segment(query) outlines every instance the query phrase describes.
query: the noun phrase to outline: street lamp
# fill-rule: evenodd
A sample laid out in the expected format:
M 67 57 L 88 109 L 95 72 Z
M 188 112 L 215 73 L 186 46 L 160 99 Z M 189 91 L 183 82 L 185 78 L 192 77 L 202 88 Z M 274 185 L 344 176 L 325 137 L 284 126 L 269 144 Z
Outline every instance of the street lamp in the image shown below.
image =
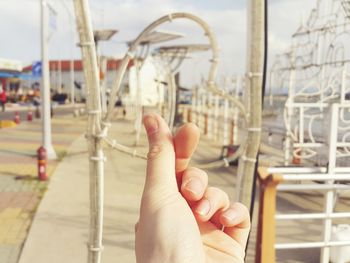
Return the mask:
M 104 74 L 100 74 L 101 100 L 102 107 L 101 108 L 101 109 L 104 114 L 107 110 L 107 105 L 106 92 L 105 81 L 103 75 L 105 75 L 105 73 L 106 68 L 102 65 L 101 57 L 99 53 L 98 46 L 99 41 L 107 41 L 111 39 L 118 31 L 119 30 L 111 29 L 105 29 L 101 30 L 94 30 L 93 33 L 96 51 L 98 67 L 99 67 L 99 73 L 103 72 L 104 73 Z
M 96 51 L 98 48 L 98 42 L 101 41 L 107 41 L 111 39 L 118 31 L 119 30 L 109 29 L 103 29 L 99 30 L 94 30 L 93 32 L 95 45 L 96 47 Z
M 143 46 L 145 45 L 156 44 L 173 40 L 184 37 L 184 35 L 179 33 L 172 32 L 163 30 L 154 30 L 146 35 L 141 41 L 139 45 Z M 131 46 L 135 40 L 127 42 L 128 46 Z
M 97 40 L 103 40 L 105 40 L 103 41 L 109 40 L 112 36 L 118 32 L 118 30 L 112 29 L 98 29 L 100 30 L 95 30 L 93 31 L 94 37 L 95 42 L 97 38 Z

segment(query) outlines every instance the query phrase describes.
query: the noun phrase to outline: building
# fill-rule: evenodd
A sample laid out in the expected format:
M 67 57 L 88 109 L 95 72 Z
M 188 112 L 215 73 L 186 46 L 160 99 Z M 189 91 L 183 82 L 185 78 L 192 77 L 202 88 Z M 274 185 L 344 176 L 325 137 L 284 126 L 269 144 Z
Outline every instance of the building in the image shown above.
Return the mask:
M 0 58 L 0 79 L 1 93 L 5 92 L 8 101 L 10 102 L 17 101 L 22 93 L 21 84 L 21 80 L 26 80 L 32 76 L 22 73 L 22 69 L 23 69 L 21 61 Z
M 17 75 L 21 73 L 22 71 L 22 63 L 18 61 L 14 60 L 4 59 L 0 58 L 0 81 L 1 85 L 4 90 L 8 91 L 13 84 L 17 82 L 13 79 L 15 79 Z
M 82 60 L 74 60 L 73 63 L 69 60 L 49 60 L 50 76 L 50 89 L 53 94 L 58 93 L 65 93 L 70 99 L 71 89 L 74 88 L 76 100 L 83 102 L 86 96 L 85 83 Z M 118 71 L 121 61 L 120 59 L 107 59 L 106 74 L 101 74 L 105 79 L 105 86 L 107 91 L 111 89 L 113 85 L 114 80 Z M 37 82 L 40 82 L 40 79 L 31 79 L 29 84 L 27 81 L 26 86 L 31 87 Z M 122 85 L 128 85 L 128 71 L 127 71 Z M 23 69 L 24 72 L 32 72 L 32 64 Z M 132 65 L 131 61 L 128 66 L 128 70 Z M 71 63 L 73 66 L 73 71 L 71 71 Z

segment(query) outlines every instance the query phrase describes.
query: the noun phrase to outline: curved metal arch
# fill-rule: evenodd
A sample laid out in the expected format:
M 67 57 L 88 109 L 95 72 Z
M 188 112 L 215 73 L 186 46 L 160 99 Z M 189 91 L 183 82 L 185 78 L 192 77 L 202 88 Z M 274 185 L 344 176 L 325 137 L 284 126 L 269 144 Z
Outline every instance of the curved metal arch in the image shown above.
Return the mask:
M 209 40 L 210 45 L 212 49 L 213 54 L 211 60 L 210 59 L 211 64 L 208 77 L 207 86 L 208 90 L 219 96 L 227 98 L 234 103 L 241 112 L 243 116 L 243 120 L 247 123 L 247 117 L 244 105 L 240 101 L 235 98 L 230 96 L 223 91 L 216 88 L 215 83 L 216 74 L 217 72 L 219 53 L 217 42 L 214 33 L 206 22 L 200 18 L 192 14 L 188 13 L 173 13 L 162 17 L 152 23 L 141 33 L 139 35 L 132 44 L 123 59 L 113 86 L 111 93 L 111 103 L 109 104 L 106 116 L 104 118 L 104 122 L 108 122 L 112 116 L 113 106 L 115 102 L 117 92 L 118 92 L 128 64 L 133 56 L 133 53 L 141 42 L 144 37 L 157 27 L 167 22 L 171 22 L 175 19 L 187 19 L 192 21 L 199 25 L 204 31 Z
M 113 88 L 111 92 L 111 103 L 109 105 L 107 113 L 103 121 L 109 121 L 112 116 L 113 107 L 116 97 L 116 95 L 119 89 L 127 67 L 129 63 L 130 59 L 138 46 L 141 42 L 144 37 L 157 27 L 167 22 L 171 22 L 175 19 L 188 19 L 196 23 L 204 29 L 205 33 L 209 40 L 212 49 L 213 55 L 211 61 L 211 65 L 208 78 L 208 83 L 214 83 L 216 75 L 218 63 L 218 46 L 213 32 L 205 21 L 198 17 L 189 13 L 174 13 L 162 17 L 158 19 L 152 23 L 142 32 L 139 35 L 132 44 L 123 59 L 115 81 Z
M 109 126 L 109 122 L 112 116 L 113 108 L 116 99 L 116 95 L 119 90 L 127 67 L 134 54 L 133 54 L 144 37 L 157 27 L 166 22 L 171 22 L 175 19 L 188 19 L 194 22 L 204 29 L 204 31 L 209 40 L 213 55 L 210 61 L 211 63 L 206 87 L 208 91 L 212 92 L 215 95 L 217 95 L 230 101 L 238 108 L 242 115 L 244 124 L 242 125 L 247 127 L 248 117 L 244 104 L 236 98 L 227 93 L 223 90 L 218 89 L 216 86 L 215 81 L 218 63 L 218 47 L 214 33 L 206 22 L 197 16 L 187 13 L 174 13 L 162 17 L 152 23 L 143 31 L 139 35 L 130 46 L 122 61 L 115 80 L 111 93 L 111 103 L 109 104 L 107 112 L 103 119 L 102 123 L 104 132 L 106 135 Z M 220 160 L 207 165 L 211 168 L 215 167 L 228 166 L 228 163 L 237 159 L 245 150 L 247 142 L 247 136 L 244 137 L 240 146 L 237 150 L 234 155 L 227 159 Z

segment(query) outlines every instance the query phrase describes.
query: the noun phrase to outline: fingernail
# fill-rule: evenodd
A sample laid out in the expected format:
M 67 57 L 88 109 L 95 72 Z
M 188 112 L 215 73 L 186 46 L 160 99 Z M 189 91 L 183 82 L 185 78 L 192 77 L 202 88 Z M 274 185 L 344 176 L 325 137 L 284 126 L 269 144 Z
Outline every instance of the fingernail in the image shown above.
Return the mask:
M 145 115 L 144 119 L 143 120 L 145 128 L 147 132 L 147 134 L 152 134 L 158 131 L 158 122 L 155 117 L 156 116 L 150 115 Z
M 207 199 L 203 199 L 200 203 L 195 210 L 199 215 L 204 216 L 208 214 L 210 210 L 210 203 Z
M 203 189 L 203 185 L 201 181 L 200 180 L 196 178 L 192 178 L 192 179 L 184 184 L 184 189 L 196 195 L 200 195 L 202 193 Z
M 222 217 L 231 222 L 234 221 L 237 216 L 237 214 L 234 210 L 230 209 L 229 209 L 223 213 L 222 216 Z

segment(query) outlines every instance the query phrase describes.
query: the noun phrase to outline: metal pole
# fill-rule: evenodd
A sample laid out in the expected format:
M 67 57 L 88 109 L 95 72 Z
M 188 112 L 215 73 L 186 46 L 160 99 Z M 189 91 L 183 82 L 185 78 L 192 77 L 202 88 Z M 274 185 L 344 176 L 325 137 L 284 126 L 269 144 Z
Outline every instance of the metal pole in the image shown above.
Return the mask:
M 230 120 L 229 116 L 230 108 L 230 103 L 228 99 L 226 98 L 224 98 L 223 113 L 223 125 L 222 129 L 223 131 L 222 136 L 223 142 L 222 140 L 223 145 L 227 145 L 230 143 L 229 134 L 229 128 L 231 118 Z M 227 92 L 229 91 L 228 78 L 229 77 L 225 77 L 223 81 L 224 90 Z
M 199 87 L 196 87 L 195 100 L 195 122 L 194 122 L 199 128 L 199 118 L 200 102 L 200 92 Z
M 141 77 L 141 66 L 142 62 L 135 58 L 134 63 L 135 63 L 136 75 L 137 82 L 136 83 L 137 92 L 136 103 L 136 111 L 135 130 L 135 146 L 139 144 L 140 137 L 141 133 L 142 123 L 142 103 L 143 105 L 142 96 Z
M 233 120 L 234 118 L 233 125 L 234 123 L 233 130 L 233 141 L 235 145 L 238 144 L 238 132 L 239 132 L 238 128 L 239 112 L 237 108 L 238 107 L 234 107 L 234 113 Z M 239 91 L 242 90 L 242 81 L 241 76 L 237 75 L 236 77 L 235 86 L 235 96 L 238 101 L 239 98 Z
M 249 0 L 248 19 L 248 27 L 249 31 L 248 36 L 248 41 L 249 45 L 248 52 L 247 75 L 248 79 L 246 84 L 250 92 L 250 97 L 249 110 L 250 115 L 248 123 L 247 147 L 239 162 L 238 173 L 241 177 L 241 180 L 238 185 L 239 188 L 237 192 L 239 201 L 248 207 L 251 207 L 251 201 L 254 179 L 256 160 L 260 143 L 261 132 L 262 104 L 261 100 L 262 88 L 262 76 L 264 47 L 264 1 L 258 0 Z
M 269 106 L 272 107 L 273 105 L 273 95 L 272 91 L 273 79 L 274 73 L 273 69 L 270 70 L 269 79 Z
M 206 115 L 207 113 L 207 127 L 208 133 L 207 135 L 210 139 L 212 136 L 212 105 L 212 92 L 209 92 L 208 95 L 207 110 Z
M 169 72 L 168 77 L 169 77 L 168 86 L 170 88 L 171 94 L 170 93 L 171 98 L 170 119 L 169 117 L 170 121 L 169 127 L 172 132 L 174 126 L 176 115 L 177 93 L 177 87 L 174 73 L 173 72 Z
M 107 110 L 107 104 L 106 89 L 107 79 L 106 81 L 107 74 L 108 58 L 103 56 L 99 56 L 98 61 L 100 61 L 100 74 L 102 75 L 100 79 L 101 98 L 102 107 L 102 111 L 103 115 L 106 114 Z
M 62 63 L 60 59 L 58 62 L 58 93 L 62 93 L 64 92 L 62 88 Z
M 331 119 L 329 134 L 329 145 L 328 154 L 329 152 L 328 174 L 333 175 L 335 170 L 336 165 L 337 153 L 338 126 L 339 112 L 339 104 L 333 104 L 330 109 Z M 324 198 L 325 200 L 325 213 L 328 218 L 324 220 L 323 236 L 323 240 L 326 244 L 331 241 L 332 219 L 328 217 L 333 211 L 333 205 L 335 194 L 335 189 L 329 189 L 325 194 Z M 321 255 L 320 260 L 321 263 L 329 263 L 330 251 L 329 247 L 323 247 L 321 251 Z M 325 183 L 330 186 L 334 185 L 334 180 L 329 180 Z
M 221 121 L 221 116 L 219 116 L 219 96 L 217 95 L 215 95 L 215 100 L 214 117 L 214 140 L 217 141 L 219 136 L 218 137 L 219 121 Z
M 192 90 L 192 99 L 191 104 L 192 118 L 192 122 L 195 123 L 196 123 L 196 113 L 197 97 L 197 90 L 198 92 L 197 86 L 194 86 Z
M 43 145 L 47 152 L 47 158 L 51 160 L 57 158 L 55 151 L 52 145 L 51 134 L 51 129 L 50 96 L 50 83 L 48 55 L 48 37 L 47 30 L 48 32 L 47 13 L 47 0 L 41 0 L 40 7 L 41 5 L 41 46 L 42 68 L 41 95 L 42 105 L 42 123 L 43 131 L 42 136 Z
M 71 94 L 71 103 L 73 107 L 75 104 L 75 94 L 74 77 L 74 60 L 72 55 L 70 62 L 70 78 Z
M 56 62 L 52 61 L 50 71 L 51 69 L 50 76 L 50 86 L 53 90 L 57 90 L 57 75 Z
M 79 35 L 83 61 L 84 65 L 84 74 L 86 83 L 87 97 L 87 104 L 88 122 L 87 133 L 89 160 L 90 182 L 90 225 L 88 251 L 88 263 L 99 263 L 101 260 L 101 253 L 103 248 L 102 243 L 103 221 L 103 208 L 104 196 L 103 192 L 104 186 L 104 163 L 105 159 L 102 148 L 102 138 L 108 135 L 101 129 L 101 102 L 97 59 L 94 40 L 93 36 L 90 12 L 88 4 L 88 0 L 74 0 L 76 19 Z
M 225 98 L 224 101 L 224 106 L 223 111 L 224 109 L 223 118 L 224 118 L 223 125 L 223 145 L 228 145 L 229 143 L 228 132 L 229 120 L 228 116 L 229 108 L 229 103 L 228 99 Z
M 291 129 L 291 125 L 293 114 L 293 109 L 295 92 L 294 89 L 295 88 L 294 83 L 295 75 L 295 71 L 293 68 L 290 73 L 289 88 L 288 102 L 286 104 L 287 110 L 286 108 L 287 119 L 286 124 L 286 128 L 287 132 L 286 133 L 284 149 L 285 151 L 285 166 L 288 166 L 290 162 L 290 154 L 292 150 L 292 144 Z
M 74 31 L 72 19 L 72 16 L 70 16 L 71 37 L 71 39 L 72 43 L 70 51 L 71 55 L 70 64 L 70 75 L 71 99 L 71 105 L 74 106 L 75 104 L 75 94 L 74 77 L 74 65 L 73 48 L 74 43 L 75 45 L 74 36 Z

